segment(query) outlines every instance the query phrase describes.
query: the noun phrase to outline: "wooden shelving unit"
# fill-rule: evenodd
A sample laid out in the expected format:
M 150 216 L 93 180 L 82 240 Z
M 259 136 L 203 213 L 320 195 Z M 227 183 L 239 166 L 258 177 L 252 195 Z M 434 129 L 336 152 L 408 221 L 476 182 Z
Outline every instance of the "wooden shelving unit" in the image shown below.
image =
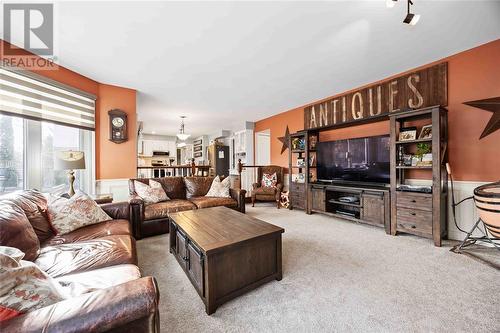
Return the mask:
M 307 173 L 308 171 L 306 154 L 308 142 L 307 132 L 301 131 L 290 135 L 289 148 L 289 200 L 290 202 L 289 209 L 306 209 L 306 205 Z M 294 148 L 297 140 L 301 140 L 303 145 L 303 149 Z M 297 159 L 303 159 L 307 163 L 303 166 L 297 166 Z M 295 177 L 298 177 L 299 174 L 304 174 L 303 181 L 296 181 Z
M 410 233 L 416 235 L 433 239 L 435 246 L 441 246 L 442 239 L 447 235 L 446 221 L 447 183 L 446 163 L 447 159 L 447 139 L 448 135 L 447 118 L 447 110 L 438 106 L 422 109 L 395 113 L 390 115 L 391 155 L 390 159 L 391 171 L 391 234 L 395 235 L 399 232 Z M 432 155 L 432 166 L 403 166 L 398 158 L 398 149 L 402 144 L 407 151 L 415 150 L 417 143 L 430 143 Z M 421 179 L 422 173 L 427 175 L 428 182 L 432 185 L 432 193 L 410 192 L 399 191 L 398 188 L 414 176 L 413 172 L 418 172 Z M 432 125 L 432 138 L 398 141 L 400 128 L 410 126 L 422 127 L 424 125 Z

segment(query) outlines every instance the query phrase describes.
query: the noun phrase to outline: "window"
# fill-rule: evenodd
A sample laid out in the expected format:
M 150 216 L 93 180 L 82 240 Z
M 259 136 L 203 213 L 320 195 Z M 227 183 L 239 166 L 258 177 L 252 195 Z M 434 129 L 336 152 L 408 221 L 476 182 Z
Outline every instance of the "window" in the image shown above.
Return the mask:
M 75 170 L 75 188 L 91 194 L 94 190 L 94 148 L 94 132 L 86 130 L 45 122 L 24 119 L 12 116 L 0 115 L 0 192 L 8 192 L 25 188 L 35 188 L 44 191 L 49 191 L 56 186 L 68 184 L 68 170 L 55 170 L 54 165 L 55 152 L 65 150 L 85 151 L 86 170 Z
M 4 115 L 0 115 L 0 192 L 7 192 L 24 188 L 24 142 L 23 119 Z
M 54 165 L 56 153 L 65 149 L 85 152 L 86 170 L 75 170 L 76 181 L 74 186 L 88 193 L 93 192 L 95 175 L 94 160 L 95 100 L 96 96 L 25 70 L 1 67 L 0 72 L 0 193 L 26 188 L 32 188 L 47 191 L 58 185 L 68 184 L 67 170 L 55 170 Z

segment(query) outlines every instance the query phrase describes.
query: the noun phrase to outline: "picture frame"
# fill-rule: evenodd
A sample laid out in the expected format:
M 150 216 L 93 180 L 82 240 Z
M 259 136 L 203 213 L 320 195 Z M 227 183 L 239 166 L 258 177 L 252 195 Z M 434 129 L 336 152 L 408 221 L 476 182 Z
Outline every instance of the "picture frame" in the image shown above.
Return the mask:
M 202 139 L 198 139 L 193 141 L 193 145 L 202 145 Z
M 309 138 L 309 149 L 311 150 L 315 150 L 317 145 L 318 139 L 319 138 L 315 135 L 311 135 Z
M 400 129 L 399 136 L 399 141 L 407 141 L 416 140 L 417 130 L 417 128 L 415 127 L 403 127 Z
M 202 152 L 195 152 L 193 156 L 194 156 L 194 158 L 202 157 Z
M 198 152 L 203 150 L 202 146 L 194 146 L 193 148 L 194 152 Z
M 299 167 L 305 167 L 306 163 L 305 162 L 305 158 L 297 158 L 296 166 L 297 165 Z
M 431 139 L 432 137 L 432 125 L 426 125 L 424 126 L 423 126 L 420 132 L 418 139 Z

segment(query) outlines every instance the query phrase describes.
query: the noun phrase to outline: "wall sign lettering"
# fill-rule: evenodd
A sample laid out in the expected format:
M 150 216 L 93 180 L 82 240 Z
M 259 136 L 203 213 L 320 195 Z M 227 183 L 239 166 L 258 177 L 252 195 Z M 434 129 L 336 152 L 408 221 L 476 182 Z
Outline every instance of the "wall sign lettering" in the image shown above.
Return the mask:
M 447 106 L 447 61 L 421 70 L 410 73 L 346 94 L 340 95 L 325 101 L 306 107 L 304 111 L 304 129 L 310 129 L 328 127 L 366 120 L 375 117 L 379 117 L 396 111 L 422 108 L 436 105 Z

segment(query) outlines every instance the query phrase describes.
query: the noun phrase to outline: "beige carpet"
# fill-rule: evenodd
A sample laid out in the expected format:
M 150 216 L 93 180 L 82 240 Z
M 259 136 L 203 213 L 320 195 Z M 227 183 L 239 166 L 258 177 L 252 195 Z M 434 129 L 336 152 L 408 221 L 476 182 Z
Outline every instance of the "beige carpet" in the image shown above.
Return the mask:
M 247 207 L 247 214 L 285 228 L 283 239 L 283 281 L 273 281 L 219 307 L 214 315 L 208 316 L 201 300 L 168 249 L 168 234 L 138 241 L 139 262 L 144 274 L 156 276 L 159 284 L 162 332 L 336 332 L 354 331 L 375 332 L 500 332 L 500 272 L 466 256 L 450 252 L 449 247 L 435 248 L 429 240 L 411 236 L 388 237 L 381 229 L 339 220 L 316 214 L 309 216 L 300 211 L 279 210 L 262 204 L 255 208 Z

